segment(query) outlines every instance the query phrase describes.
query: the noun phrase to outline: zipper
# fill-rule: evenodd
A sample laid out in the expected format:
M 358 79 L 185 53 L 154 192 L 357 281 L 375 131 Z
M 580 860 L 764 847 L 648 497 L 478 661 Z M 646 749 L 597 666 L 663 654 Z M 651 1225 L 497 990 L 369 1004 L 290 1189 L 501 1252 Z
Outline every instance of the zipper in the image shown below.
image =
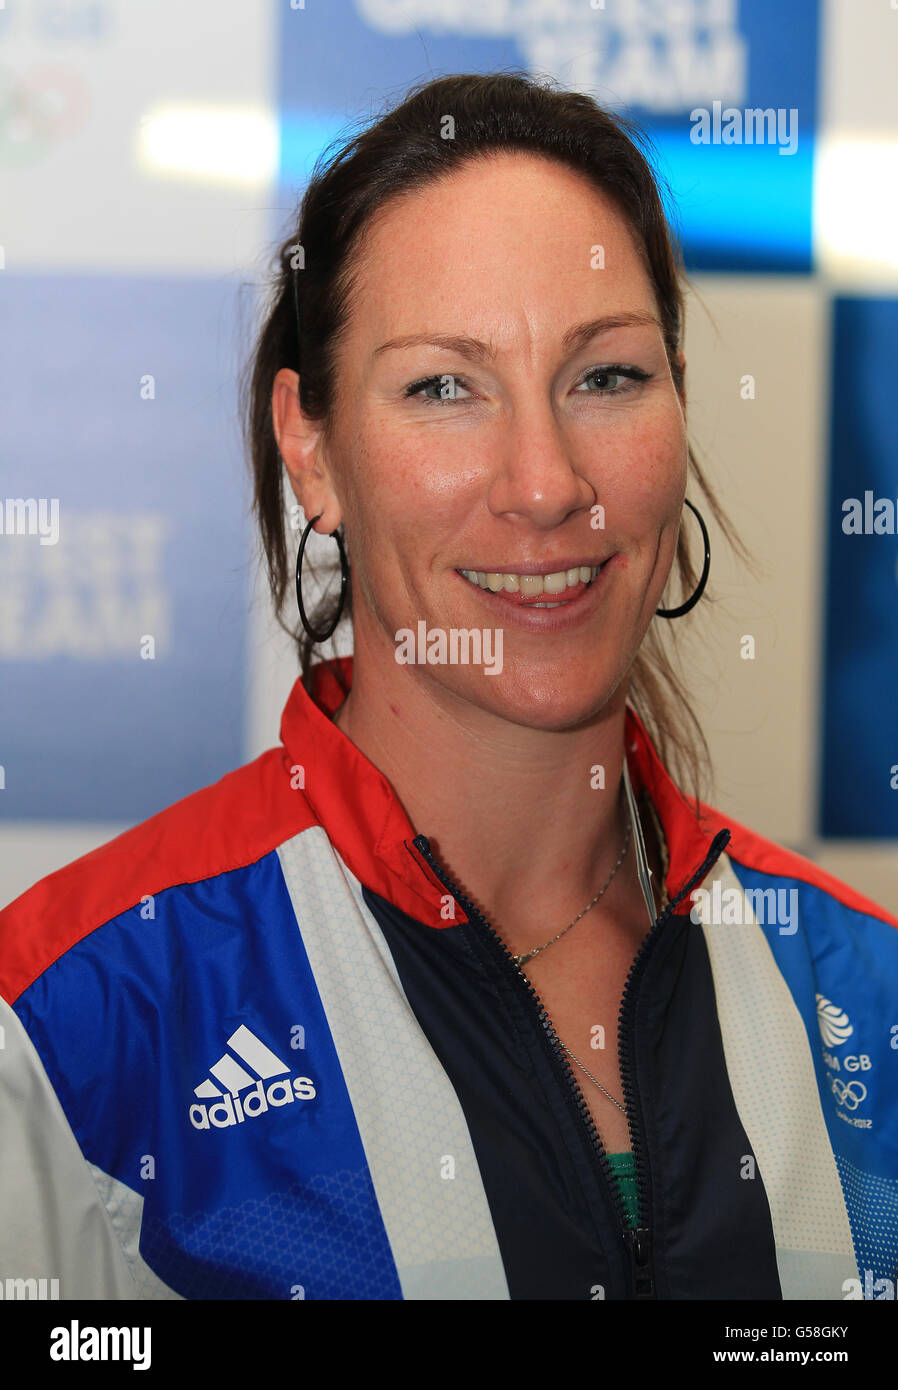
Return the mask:
M 681 890 L 656 919 L 637 951 L 627 976 L 618 1018 L 618 1051 L 627 1120 L 633 1149 L 637 1191 L 636 1227 L 628 1225 L 626 1208 L 598 1130 L 578 1081 L 546 1009 L 528 977 L 518 967 L 501 937 L 440 866 L 431 850 L 428 838 L 420 834 L 405 846 L 414 858 L 413 846 L 474 925 L 483 928 L 481 938 L 503 969 L 508 967 L 522 993 L 535 1008 L 551 1060 L 563 1081 L 562 1091 L 586 1135 L 617 1215 L 621 1235 L 628 1252 L 633 1299 L 652 1299 L 656 1298 L 651 1225 L 651 1191 L 644 1151 L 643 1119 L 631 1055 L 638 987 L 649 953 L 676 907 L 714 863 L 730 839 L 730 831 L 724 829 L 716 834 L 704 861 Z

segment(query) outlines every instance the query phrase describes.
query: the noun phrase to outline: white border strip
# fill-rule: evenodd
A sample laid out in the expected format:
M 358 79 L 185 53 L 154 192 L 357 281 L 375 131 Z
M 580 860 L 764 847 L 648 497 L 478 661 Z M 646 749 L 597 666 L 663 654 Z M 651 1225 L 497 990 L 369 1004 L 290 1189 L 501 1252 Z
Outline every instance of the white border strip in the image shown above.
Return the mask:
M 493 1222 L 463 1110 L 451 1084 L 407 1000 L 384 936 L 365 904 L 359 883 L 330 844 L 324 829 L 313 826 L 278 848 L 282 869 L 346 1083 L 405 1299 L 456 1300 L 504 1300 L 509 1292 Z

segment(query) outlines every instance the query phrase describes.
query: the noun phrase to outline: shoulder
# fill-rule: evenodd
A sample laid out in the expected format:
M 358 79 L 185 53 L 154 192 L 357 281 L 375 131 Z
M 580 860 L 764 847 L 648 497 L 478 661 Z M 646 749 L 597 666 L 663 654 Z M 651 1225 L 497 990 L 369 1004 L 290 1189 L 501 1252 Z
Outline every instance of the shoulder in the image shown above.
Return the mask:
M 37 882 L 0 912 L 0 995 L 12 1004 L 47 969 L 94 931 L 165 891 L 214 879 L 258 862 L 287 839 L 315 822 L 315 817 L 292 771 L 286 750 L 279 746 L 170 806 Z
M 702 804 L 702 825 L 713 834 L 725 829 L 731 834 L 725 853 L 742 888 L 755 892 L 790 890 L 800 895 L 806 910 L 812 910 L 819 916 L 826 912 L 838 915 L 855 914 L 892 928 L 898 928 L 898 917 L 863 892 L 832 875 L 811 859 L 768 838 L 710 806 Z
M 712 842 L 723 831 L 728 835 L 722 863 L 732 871 L 745 891 L 794 891 L 817 917 L 827 912 L 845 920 L 853 915 L 863 917 L 894 935 L 898 917 L 864 892 L 862 884 L 855 888 L 831 874 L 805 855 L 771 840 L 707 802 L 696 803 L 685 795 L 665 764 L 635 708 L 626 705 L 628 752 L 638 782 L 647 792 L 662 829 L 669 861 L 668 890 L 671 898 L 700 876 L 704 890 L 721 877 L 713 866 Z M 702 864 L 707 857 L 711 867 Z

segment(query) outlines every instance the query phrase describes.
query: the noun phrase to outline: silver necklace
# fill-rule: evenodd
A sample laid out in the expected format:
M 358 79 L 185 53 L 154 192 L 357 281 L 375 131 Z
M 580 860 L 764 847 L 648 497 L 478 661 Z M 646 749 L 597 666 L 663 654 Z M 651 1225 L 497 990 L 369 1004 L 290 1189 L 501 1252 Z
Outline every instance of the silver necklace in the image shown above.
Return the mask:
M 627 1112 L 624 1106 L 612 1095 L 606 1089 L 583 1065 L 563 1042 L 559 1039 L 560 1044 L 568 1054 L 603 1093 L 626 1117 Z
M 605 892 L 616 874 L 626 854 L 633 823 L 628 824 L 623 846 L 617 861 L 602 889 L 571 923 L 545 944 L 532 949 L 530 951 L 512 955 L 516 965 L 522 974 L 524 964 L 553 944 L 569 931 L 596 903 Z M 585 1067 L 560 1038 L 559 1043 L 565 1051 L 609 1100 L 626 1116 L 626 1109 Z
M 628 824 L 623 846 L 620 855 L 605 884 L 590 903 L 566 927 L 550 940 L 542 945 L 520 954 L 514 954 L 514 959 L 519 968 L 533 957 L 540 953 L 553 944 L 569 931 L 596 903 L 606 891 L 620 866 L 626 853 L 629 842 L 632 826 Z

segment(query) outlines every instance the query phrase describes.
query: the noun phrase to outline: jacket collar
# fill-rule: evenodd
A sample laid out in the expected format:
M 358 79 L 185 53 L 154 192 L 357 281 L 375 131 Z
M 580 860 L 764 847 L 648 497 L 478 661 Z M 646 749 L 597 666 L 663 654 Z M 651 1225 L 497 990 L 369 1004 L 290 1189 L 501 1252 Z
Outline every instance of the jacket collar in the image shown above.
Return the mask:
M 325 830 L 332 845 L 360 882 L 419 922 L 437 928 L 450 925 L 441 912 L 447 891 L 411 842 L 418 833 L 428 834 L 412 826 L 391 783 L 329 718 L 345 698 L 332 669 L 339 665 L 347 686 L 351 685 L 353 658 L 349 655 L 311 666 L 308 692 L 298 677 L 282 714 L 280 736 L 292 766 L 303 768 L 303 793 L 316 821 Z M 707 860 L 714 835 L 725 823 L 719 815 L 703 805 L 700 820 L 666 770 L 638 714 L 627 705 L 625 723 L 627 765 L 635 797 L 648 793 L 663 829 L 669 856 L 666 886 L 669 899 L 674 900 Z

